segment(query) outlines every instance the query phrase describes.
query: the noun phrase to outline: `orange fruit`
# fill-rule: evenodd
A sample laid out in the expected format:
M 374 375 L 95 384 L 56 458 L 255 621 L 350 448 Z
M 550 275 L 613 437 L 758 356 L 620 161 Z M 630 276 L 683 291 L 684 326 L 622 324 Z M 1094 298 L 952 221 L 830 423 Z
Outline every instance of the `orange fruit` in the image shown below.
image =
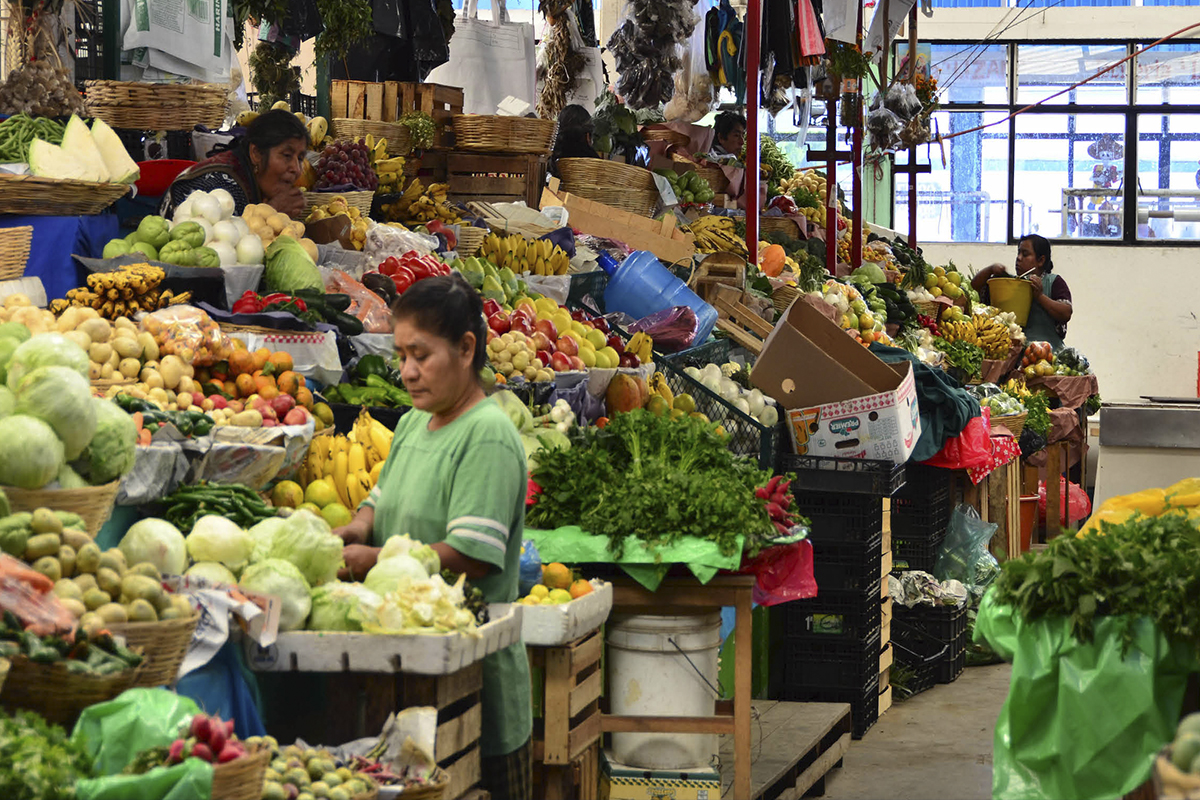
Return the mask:
M 234 381 L 227 381 L 224 382 L 224 389 L 225 393 L 233 397 L 238 397 L 239 393 L 236 385 Z
M 289 370 L 281 373 L 277 376 L 276 381 L 277 385 L 281 392 L 291 395 L 295 397 L 302 386 L 301 379 L 298 373 Z
M 569 591 L 571 595 L 572 599 L 577 599 L 592 592 L 594 587 L 585 579 L 577 579 L 571 585 Z
M 252 354 L 245 350 L 235 350 L 229 358 L 229 365 L 231 374 L 236 375 L 247 374 L 254 371 L 254 358 Z
M 314 401 L 312 393 L 308 388 L 301 387 L 294 396 L 298 404 L 310 411 L 312 410 Z
M 263 399 L 269 401 L 277 397 L 280 393 L 277 387 L 272 384 L 265 384 L 259 388 L 259 396 Z
M 271 374 L 279 374 L 294 369 L 293 359 L 290 354 L 285 352 L 275 352 L 270 355 L 264 368 L 264 373 Z
M 253 355 L 255 368 L 257 370 L 262 370 L 271 354 L 268 348 L 263 347 L 254 351 Z
M 542 583 L 550 589 L 566 589 L 571 586 L 573 576 L 571 570 L 561 563 L 555 562 L 543 567 L 543 578 Z
M 243 373 L 237 376 L 235 383 L 237 391 L 236 396 L 242 397 L 246 397 L 254 393 L 256 386 L 253 378 L 248 374 Z

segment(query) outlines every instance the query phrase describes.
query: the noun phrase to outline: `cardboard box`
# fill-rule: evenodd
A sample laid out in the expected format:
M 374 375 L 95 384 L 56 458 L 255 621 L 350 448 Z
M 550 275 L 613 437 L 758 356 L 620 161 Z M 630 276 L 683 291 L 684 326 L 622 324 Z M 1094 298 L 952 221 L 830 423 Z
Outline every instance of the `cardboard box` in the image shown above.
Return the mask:
M 807 302 L 797 301 L 790 307 L 767 338 L 751 376 L 755 385 L 783 407 L 796 454 L 801 454 L 889 460 L 902 465 L 910 456 L 921 433 L 914 377 L 909 363 L 887 364 L 869 352 Z
M 606 750 L 601 759 L 601 778 L 600 797 L 610 800 L 659 800 L 664 797 L 673 800 L 721 800 L 721 784 L 719 771 L 710 767 L 687 771 L 653 771 L 623 765 L 612 760 Z
M 543 190 L 539 207 L 562 206 L 568 210 L 570 226 L 584 233 L 623 242 L 633 249 L 649 250 L 666 263 L 689 261 L 695 253 L 694 238 L 678 229 L 673 215 L 668 214 L 661 220 L 643 217 L 561 191 L 558 179 L 552 178 L 548 187 Z

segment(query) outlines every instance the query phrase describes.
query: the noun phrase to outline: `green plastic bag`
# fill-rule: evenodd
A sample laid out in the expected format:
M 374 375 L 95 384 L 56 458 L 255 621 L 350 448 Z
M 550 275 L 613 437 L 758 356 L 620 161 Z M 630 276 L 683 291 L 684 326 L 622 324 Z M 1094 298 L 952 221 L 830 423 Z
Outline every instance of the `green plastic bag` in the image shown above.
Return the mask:
M 107 776 L 119 774 L 139 752 L 155 747 L 168 746 L 175 740 L 182 725 L 200 711 L 199 707 L 190 699 L 161 688 L 139 688 L 128 690 L 113 700 L 84 709 L 72 733 L 72 741 L 82 745 L 94 759 L 93 775 Z
M 165 768 L 156 768 L 143 775 L 119 775 L 81 780 L 76 785 L 76 800 L 211 800 L 213 773 L 213 765 L 198 758 L 189 758 L 179 764 Z
M 1011 607 L 995 603 L 991 590 L 984 597 L 975 622 L 975 641 L 985 641 L 1012 666 L 1010 689 L 994 729 L 993 798 L 1008 800 L 1073 799 L 1080 800 L 1121 797 L 1148 779 L 1155 753 L 1174 737 L 1189 673 L 1197 668 L 1189 646 L 1170 642 L 1147 617 L 1133 621 L 1134 642 L 1122 657 L 1122 619 L 1097 617 L 1093 642 L 1083 643 L 1071 636 L 1069 620 L 1061 618 L 1024 621 Z

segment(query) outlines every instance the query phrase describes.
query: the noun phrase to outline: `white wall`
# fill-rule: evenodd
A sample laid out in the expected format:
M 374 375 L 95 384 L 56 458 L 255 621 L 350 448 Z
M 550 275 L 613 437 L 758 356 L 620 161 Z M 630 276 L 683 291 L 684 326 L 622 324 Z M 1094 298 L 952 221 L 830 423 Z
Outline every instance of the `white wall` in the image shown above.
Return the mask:
M 1067 343 L 1080 349 L 1089 358 L 1099 379 L 1101 395 L 1106 401 L 1131 400 L 1143 395 L 1196 397 L 1197 381 L 1197 354 L 1200 350 L 1200 280 L 1196 280 L 1200 251 L 1188 248 L 1100 246 L 1072 246 L 1052 242 L 1054 270 L 1067 281 L 1073 295 L 1074 315 L 1068 327 Z M 943 264 L 950 260 L 969 273 L 968 264 L 977 270 L 994 263 L 1013 263 L 1017 247 L 1008 245 L 920 243 L 926 259 L 930 264 Z

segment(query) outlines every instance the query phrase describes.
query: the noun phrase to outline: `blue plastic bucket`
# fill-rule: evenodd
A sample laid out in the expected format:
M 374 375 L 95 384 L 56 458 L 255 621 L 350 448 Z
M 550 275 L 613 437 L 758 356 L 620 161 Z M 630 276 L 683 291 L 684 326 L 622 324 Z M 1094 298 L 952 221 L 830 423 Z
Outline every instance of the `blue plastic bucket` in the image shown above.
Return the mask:
M 609 312 L 619 311 L 637 319 L 677 306 L 690 306 L 697 316 L 697 332 L 693 344 L 700 344 L 707 340 L 718 318 L 716 310 L 697 295 L 682 281 L 660 263 L 656 256 L 646 251 L 635 251 L 618 267 L 610 270 L 610 264 L 601 258 L 601 266 L 611 273 L 604 295 L 605 309 Z

